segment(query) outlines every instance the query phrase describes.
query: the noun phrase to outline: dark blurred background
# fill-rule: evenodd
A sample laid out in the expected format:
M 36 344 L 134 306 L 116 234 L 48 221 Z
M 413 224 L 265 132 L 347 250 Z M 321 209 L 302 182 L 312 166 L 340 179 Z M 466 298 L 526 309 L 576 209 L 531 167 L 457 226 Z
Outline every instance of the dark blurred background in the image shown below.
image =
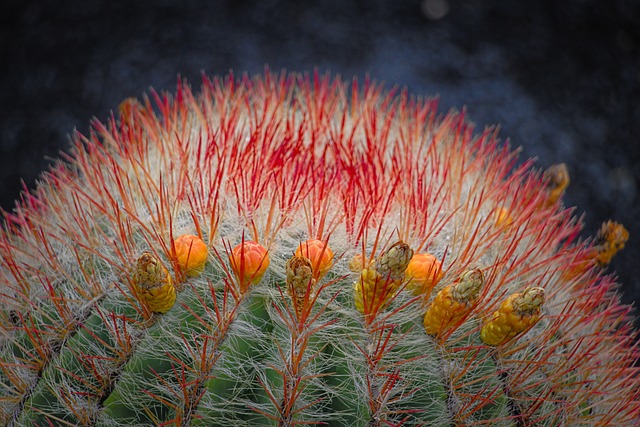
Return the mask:
M 124 97 L 139 97 L 150 88 L 173 91 L 178 73 L 199 87 L 200 73 L 225 74 L 232 68 L 237 75 L 262 73 L 266 64 L 275 71 L 329 70 L 346 78 L 365 75 L 422 95 L 439 95 L 441 110 L 467 107 L 468 115 L 480 127 L 500 123 L 502 137 L 523 148 L 522 158 L 537 157 L 540 169 L 559 162 L 567 162 L 572 181 L 565 199 L 585 221 L 585 237 L 594 234 L 604 220 L 611 218 L 626 224 L 632 237 L 625 250 L 616 257 L 610 269 L 618 272 L 625 302 L 640 301 L 640 19 L 640 2 L 585 0 L 518 2 L 490 0 L 449 0 L 205 1 L 4 1 L 0 7 L 0 207 L 11 210 L 24 181 L 30 189 L 50 159 L 68 146 L 68 135 L 74 128 L 86 134 L 91 118 L 105 119 Z

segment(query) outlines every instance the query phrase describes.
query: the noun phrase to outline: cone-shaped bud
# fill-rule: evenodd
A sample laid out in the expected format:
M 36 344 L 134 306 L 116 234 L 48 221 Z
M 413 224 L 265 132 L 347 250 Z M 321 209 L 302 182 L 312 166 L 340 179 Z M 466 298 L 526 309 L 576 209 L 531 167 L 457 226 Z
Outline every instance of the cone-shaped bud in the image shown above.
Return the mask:
M 391 299 L 398 287 L 391 283 L 384 283 L 381 278 L 374 269 L 365 269 L 361 271 L 359 280 L 354 283 L 355 303 L 357 310 L 364 314 L 369 314 L 378 311 L 382 306 L 386 305 L 386 302 Z
M 629 236 L 628 232 L 623 225 L 613 221 L 608 221 L 603 223 L 596 236 L 594 244 L 597 251 L 596 260 L 599 265 L 603 266 L 609 264 L 612 258 L 616 253 L 624 248 Z
M 259 283 L 268 268 L 270 261 L 266 248 L 258 243 L 251 241 L 246 241 L 232 248 L 232 253 L 230 258 L 231 266 L 238 279 L 240 287 L 241 293 L 245 293 L 250 285 Z
M 376 272 L 384 278 L 395 282 L 404 280 L 406 269 L 414 253 L 412 249 L 405 243 L 401 241 L 399 241 L 394 244 L 376 260 L 375 267 Z
M 171 309 L 175 302 L 176 298 L 175 290 L 172 279 L 167 269 L 163 267 L 159 260 L 149 253 L 143 253 L 137 260 L 132 276 L 133 283 L 136 291 L 140 298 L 149 308 L 153 312 L 164 313 Z
M 188 235 L 183 235 L 174 240 L 175 256 L 182 272 L 186 273 L 189 276 L 197 276 L 203 272 L 208 256 L 208 249 L 206 244 L 198 236 L 186 234 Z
M 286 273 L 287 291 L 292 300 L 296 313 L 299 317 L 305 306 L 305 301 L 309 300 L 313 294 L 316 282 L 314 278 L 314 274 L 312 261 L 306 257 L 294 256 L 286 262 Z
M 547 194 L 546 202 L 547 206 L 553 205 L 555 203 L 561 198 L 570 182 L 569 173 L 566 164 L 560 163 L 551 166 L 543 172 L 543 179 L 545 183 Z
M 493 314 L 490 320 L 486 322 L 481 331 L 481 338 L 486 344 L 494 346 L 500 345 L 504 343 L 530 328 L 536 324 L 540 318 L 542 306 L 545 300 L 544 289 L 539 287 L 528 287 L 523 292 L 510 295 Z
M 425 299 L 428 299 L 432 290 L 442 277 L 443 275 L 441 264 L 434 255 L 426 253 L 418 253 L 413 256 L 410 261 L 405 272 L 405 277 L 407 281 L 406 288 L 412 292 L 414 296 L 423 295 Z
M 566 280 L 570 280 L 578 276 L 594 266 L 604 267 L 609 264 L 614 255 L 619 251 L 623 249 L 630 235 L 623 225 L 610 220 L 602 224 L 595 237 L 594 243 L 590 250 L 585 251 L 582 257 L 578 258 L 569 268 L 563 271 L 562 278 Z
M 460 320 L 469 314 L 477 300 L 484 282 L 484 276 L 481 270 L 477 268 L 464 272 L 456 283 L 444 287 L 436 296 L 426 312 L 424 318 L 424 326 L 427 333 L 431 335 L 439 336 L 445 332 L 459 325 Z
M 354 283 L 355 301 L 356 308 L 362 313 L 368 315 L 376 313 L 386 306 L 396 293 L 405 278 L 405 271 L 413 255 L 413 251 L 408 245 L 401 241 L 394 244 L 377 259 L 372 265 L 362 270 L 360 276 L 359 280 Z
M 328 272 L 332 265 L 333 261 L 333 253 L 327 244 L 321 240 L 311 239 L 300 244 L 295 252 L 295 256 L 308 258 L 311 262 L 313 270 L 313 276 L 316 281 L 321 279 Z

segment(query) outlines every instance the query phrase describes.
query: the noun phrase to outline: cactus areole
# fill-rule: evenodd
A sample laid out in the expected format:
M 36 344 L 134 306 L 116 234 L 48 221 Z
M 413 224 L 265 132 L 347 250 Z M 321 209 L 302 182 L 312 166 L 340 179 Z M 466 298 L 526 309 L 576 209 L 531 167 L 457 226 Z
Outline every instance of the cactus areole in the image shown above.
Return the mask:
M 198 94 L 181 80 L 174 94 L 153 93 L 139 101 L 127 99 L 106 122 L 95 122 L 89 135 L 73 135 L 73 148 L 5 217 L 0 243 L 0 424 L 10 426 L 270 426 L 319 425 L 342 426 L 637 426 L 640 406 L 637 356 L 628 307 L 621 305 L 606 263 L 629 237 L 621 224 L 607 223 L 597 239 L 579 239 L 582 225 L 561 198 L 569 181 L 566 167 L 557 166 L 544 173 L 499 141 L 494 128 L 477 131 L 461 112 L 437 113 L 436 100 L 386 90 L 371 81 L 347 83 L 329 76 L 267 73 L 257 78 L 204 78 Z

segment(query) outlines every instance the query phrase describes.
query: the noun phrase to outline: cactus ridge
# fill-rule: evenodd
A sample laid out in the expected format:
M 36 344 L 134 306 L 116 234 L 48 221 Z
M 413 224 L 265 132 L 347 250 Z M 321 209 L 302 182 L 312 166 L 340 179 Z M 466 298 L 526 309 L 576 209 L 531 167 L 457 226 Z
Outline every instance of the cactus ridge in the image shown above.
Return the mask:
M 90 135 L 73 135 L 74 149 L 5 215 L 0 245 L 0 424 L 10 426 L 82 425 L 89 426 L 329 425 L 334 426 L 640 426 L 640 394 L 635 336 L 629 321 L 630 308 L 621 304 L 605 264 L 629 237 L 623 227 L 611 222 L 595 241 L 578 239 L 582 225 L 562 203 L 569 173 L 562 166 L 545 174 L 533 168 L 533 161 L 518 162 L 516 152 L 500 141 L 493 127 L 477 133 L 461 112 L 438 115 L 436 101 L 390 90 L 369 81 L 348 84 L 328 76 L 266 73 L 258 78 L 204 78 L 200 95 L 180 80 L 175 94 L 152 93 L 141 101 L 126 100 L 105 123 L 95 121 Z M 144 286 L 162 290 L 163 301 L 142 294 L 136 266 L 141 258 L 153 260 L 162 280 Z M 175 248 L 185 234 L 189 246 Z M 417 286 L 414 277 L 429 281 Z M 409 263 L 415 253 L 422 261 Z

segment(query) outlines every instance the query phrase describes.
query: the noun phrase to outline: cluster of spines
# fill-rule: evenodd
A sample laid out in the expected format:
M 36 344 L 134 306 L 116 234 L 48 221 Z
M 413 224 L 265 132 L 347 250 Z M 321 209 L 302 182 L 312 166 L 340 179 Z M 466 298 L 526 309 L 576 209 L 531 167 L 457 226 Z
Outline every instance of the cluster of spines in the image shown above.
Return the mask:
M 85 402 L 106 403 L 112 383 L 109 373 L 127 364 L 141 364 L 168 340 L 182 343 L 188 354 L 165 354 L 164 366 L 153 366 L 152 378 L 170 379 L 182 396 L 167 396 L 149 387 L 137 409 L 158 423 L 183 422 L 213 379 L 203 374 L 217 365 L 215 346 L 224 334 L 211 329 L 208 317 L 223 331 L 237 315 L 237 324 L 269 337 L 269 304 L 262 295 L 246 304 L 257 313 L 247 314 L 239 306 L 258 274 L 239 278 L 244 257 L 225 246 L 228 257 L 215 253 L 219 270 L 207 279 L 204 294 L 190 285 L 188 268 L 180 263 L 173 229 L 190 221 L 204 241 L 228 235 L 229 222 L 239 219 L 254 241 L 262 241 L 267 249 L 279 243 L 279 234 L 296 222 L 306 222 L 308 236 L 340 235 L 346 247 L 367 243 L 367 231 L 392 229 L 421 248 L 434 247 L 445 269 L 430 282 L 453 283 L 481 259 L 489 260 L 481 298 L 486 313 L 498 311 L 509 290 L 522 290 L 530 282 L 545 288 L 552 303 L 534 334 L 501 347 L 499 359 L 477 340 L 481 328 L 463 320 L 477 318 L 478 304 L 458 320 L 459 328 L 447 326 L 433 335 L 444 344 L 442 374 L 450 386 L 445 401 L 451 419 L 468 424 L 488 419 L 524 419 L 547 424 L 581 414 L 580 423 L 624 423 L 637 417 L 637 390 L 631 365 L 634 358 L 624 311 L 608 293 L 610 279 L 597 277 L 602 255 L 624 245 L 625 233 L 604 231 L 593 246 L 576 244 L 577 225 L 557 204 L 565 185 L 562 168 L 542 175 L 528 174 L 529 162 L 514 169 L 514 155 L 488 130 L 476 137 L 461 114 L 435 119 L 434 102 L 383 93 L 379 87 L 367 83 L 361 93 L 355 84 L 350 94 L 342 83 L 328 79 L 267 75 L 264 80 L 204 81 L 203 96 L 197 100 L 182 83 L 175 98 L 154 94 L 155 104 L 126 101 L 119 121 L 95 125 L 95 134 L 79 138 L 69 167 L 58 165 L 34 194 L 25 193 L 22 205 L 7 217 L 7 231 L 2 237 L 3 321 L 2 404 L 5 419 L 10 419 L 37 395 L 37 388 L 57 383 L 50 366 L 64 366 L 79 355 L 81 368 L 91 373 L 92 381 L 81 380 L 82 393 L 68 393 L 73 387 L 56 389 L 57 400 L 78 418 L 93 421 L 99 408 Z M 357 346 L 364 360 L 371 361 L 363 374 L 362 392 L 369 395 L 369 411 L 382 421 L 412 393 L 401 387 L 403 366 L 419 363 L 425 355 L 415 355 L 403 364 L 393 358 L 415 329 L 403 330 L 404 312 L 413 302 L 394 298 L 400 288 L 413 286 L 384 272 L 376 281 L 397 287 L 382 298 L 375 316 L 362 316 L 370 331 Z M 173 271 L 177 302 L 162 316 L 172 298 L 168 278 L 156 286 L 168 296 L 159 304 L 145 302 L 145 287 L 132 278 L 130 267 L 144 250 L 162 274 Z M 162 422 L 150 415 L 151 402 L 184 401 Z M 499 391 L 522 404 L 492 414 Z M 305 309 L 293 301 L 290 312 L 280 309 L 274 317 L 284 319 L 289 312 L 300 320 Z M 265 391 L 263 406 L 288 406 Z M 93 341 L 102 342 L 108 352 L 92 357 Z M 397 423 L 416 409 L 395 409 Z M 471 398 L 474 382 L 485 387 L 481 397 Z M 284 369 L 269 378 L 273 385 L 284 380 Z M 319 295 L 312 278 L 304 295 Z M 189 358 L 201 360 L 197 370 L 183 361 Z M 177 325 L 187 322 L 189 333 L 181 336 Z M 78 366 L 61 370 L 73 377 Z M 494 385 L 495 372 L 507 374 Z M 222 367 L 217 379 L 231 373 Z M 434 284 L 434 303 L 441 290 Z M 568 271 L 559 271 L 561 265 L 573 265 Z M 596 397 L 608 398 L 600 407 Z M 220 282 L 225 291 L 216 294 Z

